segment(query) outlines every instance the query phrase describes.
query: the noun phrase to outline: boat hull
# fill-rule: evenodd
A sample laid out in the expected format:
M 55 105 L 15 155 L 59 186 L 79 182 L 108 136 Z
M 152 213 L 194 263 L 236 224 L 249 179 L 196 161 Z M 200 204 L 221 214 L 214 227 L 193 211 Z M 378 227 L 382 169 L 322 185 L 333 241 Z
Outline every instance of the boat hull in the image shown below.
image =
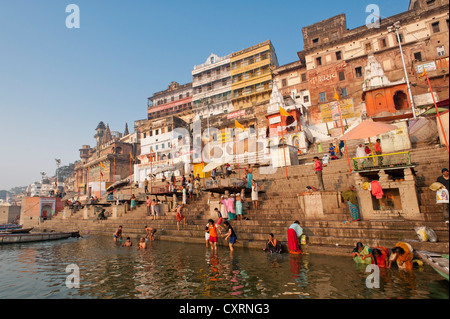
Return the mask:
M 432 267 L 435 271 L 447 280 L 449 280 L 449 263 L 448 256 L 446 256 L 439 254 L 430 252 L 422 251 L 416 251 L 417 255 L 426 263 Z
M 0 234 L 0 245 L 5 244 L 24 243 L 31 242 L 48 241 L 52 240 L 65 239 L 71 237 L 75 237 L 79 236 L 79 232 L 50 232 L 46 233 L 24 233 Z

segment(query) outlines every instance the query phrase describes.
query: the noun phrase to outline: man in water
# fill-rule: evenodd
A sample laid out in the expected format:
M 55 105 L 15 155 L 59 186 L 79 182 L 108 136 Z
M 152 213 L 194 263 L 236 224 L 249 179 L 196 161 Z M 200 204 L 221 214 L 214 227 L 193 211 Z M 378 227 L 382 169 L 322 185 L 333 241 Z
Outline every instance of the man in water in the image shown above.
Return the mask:
M 114 240 L 114 242 L 117 242 L 117 240 L 122 240 L 122 226 L 120 225 L 116 231 L 113 236 Z
M 150 240 L 154 240 L 154 234 L 155 234 L 157 230 L 154 228 L 150 228 L 152 227 L 145 226 L 146 236 L 144 237 Z

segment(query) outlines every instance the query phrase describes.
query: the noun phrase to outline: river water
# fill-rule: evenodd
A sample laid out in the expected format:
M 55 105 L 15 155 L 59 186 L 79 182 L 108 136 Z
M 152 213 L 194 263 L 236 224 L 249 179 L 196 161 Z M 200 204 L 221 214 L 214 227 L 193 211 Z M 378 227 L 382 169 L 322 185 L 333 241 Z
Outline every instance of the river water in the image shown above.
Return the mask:
M 151 242 L 147 250 L 138 250 L 134 239 L 134 247 L 123 247 L 108 237 L 87 236 L 79 239 L 72 238 L 58 241 L 22 244 L 0 245 L 0 299 L 7 299 L 142 299 L 211 299 L 287 299 L 291 298 L 314 299 L 389 299 L 395 298 L 410 299 L 449 299 L 449 283 L 427 265 L 415 268 L 411 274 L 395 269 L 380 272 L 380 288 L 370 288 L 366 287 L 366 279 L 370 274 L 353 263 L 351 258 L 315 255 L 292 256 L 288 254 L 276 255 L 267 254 L 260 250 L 237 248 L 232 254 L 227 247 L 219 246 L 216 254 L 202 245 L 159 241 Z M 77 272 L 72 269 L 78 269 L 79 287 L 72 287 L 77 283 L 72 278 Z

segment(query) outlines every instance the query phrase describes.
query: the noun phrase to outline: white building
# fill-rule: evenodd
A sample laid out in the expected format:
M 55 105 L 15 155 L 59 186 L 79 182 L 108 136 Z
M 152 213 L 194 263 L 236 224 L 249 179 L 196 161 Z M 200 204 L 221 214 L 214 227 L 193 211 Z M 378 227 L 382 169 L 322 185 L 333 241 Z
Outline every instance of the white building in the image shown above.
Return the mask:
M 233 110 L 231 91 L 231 77 L 230 60 L 231 54 L 223 57 L 220 57 L 212 53 L 203 64 L 194 66 L 192 73 L 193 80 L 192 84 L 193 90 L 193 96 L 192 100 L 194 116 L 194 120 L 198 120 L 207 117 L 230 112 Z

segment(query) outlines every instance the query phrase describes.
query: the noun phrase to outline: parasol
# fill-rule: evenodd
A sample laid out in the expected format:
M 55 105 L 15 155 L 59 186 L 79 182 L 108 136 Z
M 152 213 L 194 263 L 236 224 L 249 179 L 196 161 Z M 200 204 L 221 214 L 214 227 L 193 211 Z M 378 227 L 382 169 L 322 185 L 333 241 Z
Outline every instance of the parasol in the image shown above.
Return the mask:
M 372 146 L 370 138 L 377 135 L 386 133 L 398 128 L 397 126 L 380 122 L 366 121 L 362 122 L 351 130 L 344 134 L 341 138 L 341 140 L 345 140 L 368 139 L 370 148 L 371 149 L 372 157 L 375 166 L 375 160 L 373 154 Z

